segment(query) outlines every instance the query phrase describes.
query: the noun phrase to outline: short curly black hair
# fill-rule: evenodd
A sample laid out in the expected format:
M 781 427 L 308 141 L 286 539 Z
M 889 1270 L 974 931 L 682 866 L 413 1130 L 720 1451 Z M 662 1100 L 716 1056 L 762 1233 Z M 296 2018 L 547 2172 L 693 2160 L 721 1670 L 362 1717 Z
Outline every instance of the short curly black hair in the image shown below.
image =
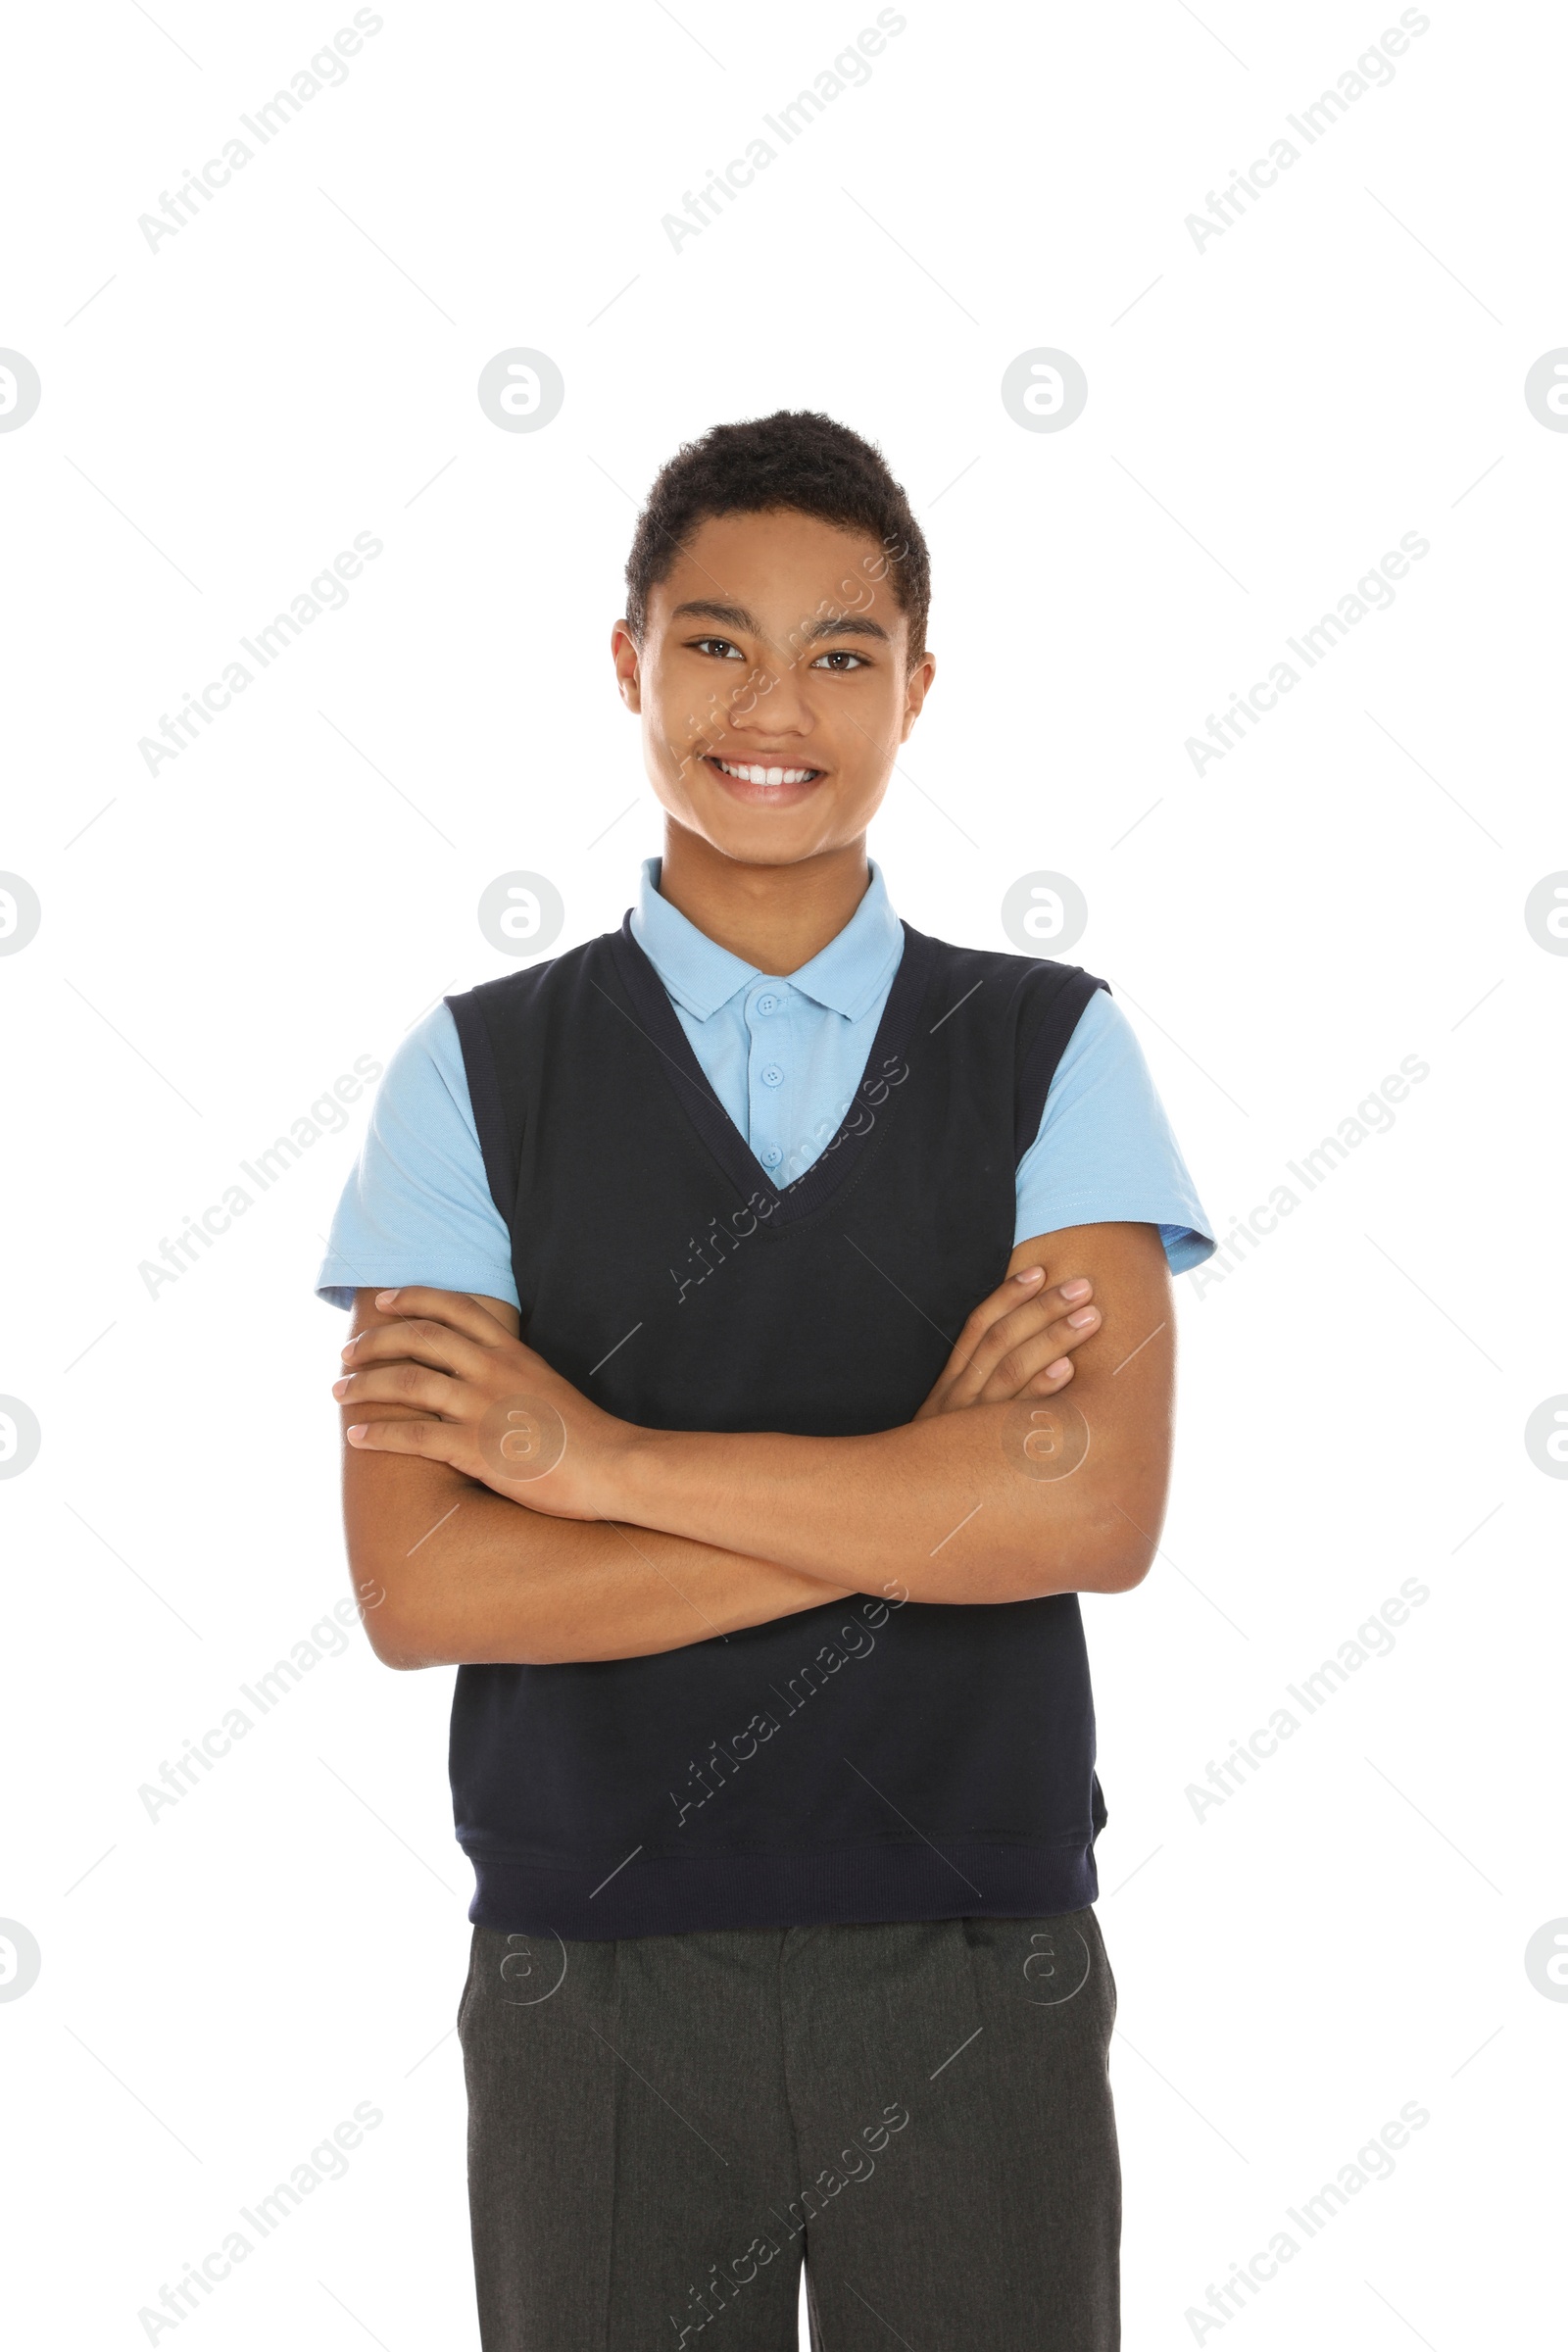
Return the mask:
M 894 599 L 907 619 L 910 663 L 923 656 L 930 598 L 929 553 L 904 490 L 873 444 L 820 412 L 781 410 L 768 416 L 713 426 L 696 442 L 685 443 L 656 477 L 638 521 L 626 566 L 627 627 L 638 646 L 644 641 L 650 592 L 668 574 L 696 523 L 723 514 L 794 510 L 865 534 L 880 543 Z

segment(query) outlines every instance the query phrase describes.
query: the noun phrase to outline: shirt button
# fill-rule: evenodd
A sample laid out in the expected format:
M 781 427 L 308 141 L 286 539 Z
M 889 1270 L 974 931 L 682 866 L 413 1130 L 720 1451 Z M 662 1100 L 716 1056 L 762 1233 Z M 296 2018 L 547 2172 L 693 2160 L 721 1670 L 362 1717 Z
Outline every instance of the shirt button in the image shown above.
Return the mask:
M 777 1009 L 779 1000 L 775 994 L 765 992 L 755 1000 L 755 1010 L 761 1015 L 769 1015 Z
M 760 1163 L 766 1167 L 771 1168 L 779 1164 L 783 1155 L 781 1148 L 776 1146 L 769 1146 L 760 1154 Z
M 763 1084 L 771 1088 L 775 1088 L 784 1083 L 785 1072 L 777 1063 L 769 1063 L 762 1068 L 760 1074 Z

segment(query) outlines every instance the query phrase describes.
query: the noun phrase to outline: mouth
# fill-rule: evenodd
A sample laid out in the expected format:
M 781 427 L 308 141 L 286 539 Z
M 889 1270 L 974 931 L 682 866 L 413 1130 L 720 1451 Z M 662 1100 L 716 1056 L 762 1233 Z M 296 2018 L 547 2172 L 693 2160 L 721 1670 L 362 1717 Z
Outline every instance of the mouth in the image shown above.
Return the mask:
M 826 772 L 820 768 L 801 763 L 787 763 L 779 760 L 743 761 L 720 759 L 713 755 L 704 755 L 704 763 L 725 791 L 738 800 L 755 805 L 780 806 L 804 799 Z

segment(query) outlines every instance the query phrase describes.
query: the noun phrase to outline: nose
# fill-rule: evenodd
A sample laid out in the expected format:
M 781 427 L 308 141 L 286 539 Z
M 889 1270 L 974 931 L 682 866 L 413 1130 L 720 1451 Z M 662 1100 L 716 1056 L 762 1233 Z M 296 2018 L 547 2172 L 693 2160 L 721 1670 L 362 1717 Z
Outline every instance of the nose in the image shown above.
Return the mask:
M 777 736 L 809 734 L 815 723 L 808 697 L 796 666 L 777 662 L 753 668 L 744 684 L 738 686 L 728 713 L 732 726 L 770 741 Z

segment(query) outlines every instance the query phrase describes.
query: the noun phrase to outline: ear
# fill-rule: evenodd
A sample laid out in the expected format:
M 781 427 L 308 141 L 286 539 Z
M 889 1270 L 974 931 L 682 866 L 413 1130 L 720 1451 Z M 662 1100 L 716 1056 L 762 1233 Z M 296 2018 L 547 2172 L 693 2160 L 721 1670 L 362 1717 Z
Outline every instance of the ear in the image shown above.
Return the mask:
M 923 707 L 924 700 L 934 677 L 936 665 L 935 657 L 927 651 L 908 673 L 906 689 L 906 703 L 901 741 L 906 741 Z
M 625 618 L 621 616 L 612 627 L 611 649 L 620 696 L 625 707 L 634 713 L 641 712 L 641 655 Z

